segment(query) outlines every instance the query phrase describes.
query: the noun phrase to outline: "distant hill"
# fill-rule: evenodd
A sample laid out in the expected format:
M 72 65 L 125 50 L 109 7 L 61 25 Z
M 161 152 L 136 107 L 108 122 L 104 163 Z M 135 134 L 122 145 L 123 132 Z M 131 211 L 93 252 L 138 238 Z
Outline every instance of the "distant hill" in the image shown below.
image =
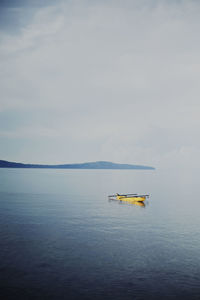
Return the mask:
M 91 162 L 75 164 L 71 164 L 51 165 L 31 164 L 18 163 L 14 162 L 4 161 L 6 160 L 0 160 L 0 168 L 40 168 L 59 169 L 135 169 L 150 170 L 154 170 L 155 168 L 147 166 L 140 165 L 122 164 L 115 163 L 104 161 Z

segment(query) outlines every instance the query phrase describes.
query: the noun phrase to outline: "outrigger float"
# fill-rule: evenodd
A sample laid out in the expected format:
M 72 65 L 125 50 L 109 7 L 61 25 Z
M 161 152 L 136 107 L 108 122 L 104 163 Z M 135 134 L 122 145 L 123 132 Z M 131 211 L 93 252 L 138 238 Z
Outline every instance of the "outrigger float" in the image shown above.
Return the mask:
M 108 197 L 111 199 L 113 199 L 121 201 L 134 202 L 143 202 L 147 199 L 145 198 L 149 198 L 149 195 L 145 195 L 131 194 L 120 194 L 116 193 L 115 195 L 109 195 Z

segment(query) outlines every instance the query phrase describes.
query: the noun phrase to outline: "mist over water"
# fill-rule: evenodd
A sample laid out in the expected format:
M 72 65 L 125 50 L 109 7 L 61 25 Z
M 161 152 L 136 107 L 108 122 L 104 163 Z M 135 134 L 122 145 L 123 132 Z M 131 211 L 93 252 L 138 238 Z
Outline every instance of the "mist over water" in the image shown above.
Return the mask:
M 200 220 L 199 216 L 200 206 L 198 196 L 198 172 L 193 170 L 186 172 L 170 170 L 151 171 L 127 170 L 50 170 L 28 169 L 0 169 L 0 271 L 1 277 L 0 288 L 4 299 L 139 299 L 199 299 L 200 290 L 199 286 L 200 268 L 199 250 L 200 246 Z M 108 201 L 108 194 L 121 193 L 135 193 L 150 194 L 150 198 L 146 202 L 144 207 L 116 201 Z

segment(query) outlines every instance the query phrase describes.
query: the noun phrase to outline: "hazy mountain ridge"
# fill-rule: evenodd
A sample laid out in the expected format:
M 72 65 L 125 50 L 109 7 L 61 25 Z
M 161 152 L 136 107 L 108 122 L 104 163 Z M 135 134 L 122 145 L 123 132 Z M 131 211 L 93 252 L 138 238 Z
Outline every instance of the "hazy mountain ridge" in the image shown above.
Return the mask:
M 84 163 L 66 164 L 51 165 L 33 164 L 28 164 L 13 162 L 2 160 L 0 160 L 0 168 L 41 168 L 62 169 L 137 169 L 154 170 L 155 168 L 153 167 L 140 165 L 124 164 L 115 163 L 106 161 L 88 162 Z

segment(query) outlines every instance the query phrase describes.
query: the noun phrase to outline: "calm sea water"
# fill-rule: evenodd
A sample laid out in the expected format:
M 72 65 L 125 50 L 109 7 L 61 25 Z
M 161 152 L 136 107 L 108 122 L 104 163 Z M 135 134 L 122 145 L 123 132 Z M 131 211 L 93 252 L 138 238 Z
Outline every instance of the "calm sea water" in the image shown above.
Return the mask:
M 190 172 L 156 171 L 106 170 L 54 170 L 20 169 L 0 169 L 0 289 L 2 299 L 114 299 L 200 299 L 200 209 L 198 176 Z M 108 201 L 107 195 L 117 193 L 149 193 L 150 197 L 145 207 L 114 201 Z

